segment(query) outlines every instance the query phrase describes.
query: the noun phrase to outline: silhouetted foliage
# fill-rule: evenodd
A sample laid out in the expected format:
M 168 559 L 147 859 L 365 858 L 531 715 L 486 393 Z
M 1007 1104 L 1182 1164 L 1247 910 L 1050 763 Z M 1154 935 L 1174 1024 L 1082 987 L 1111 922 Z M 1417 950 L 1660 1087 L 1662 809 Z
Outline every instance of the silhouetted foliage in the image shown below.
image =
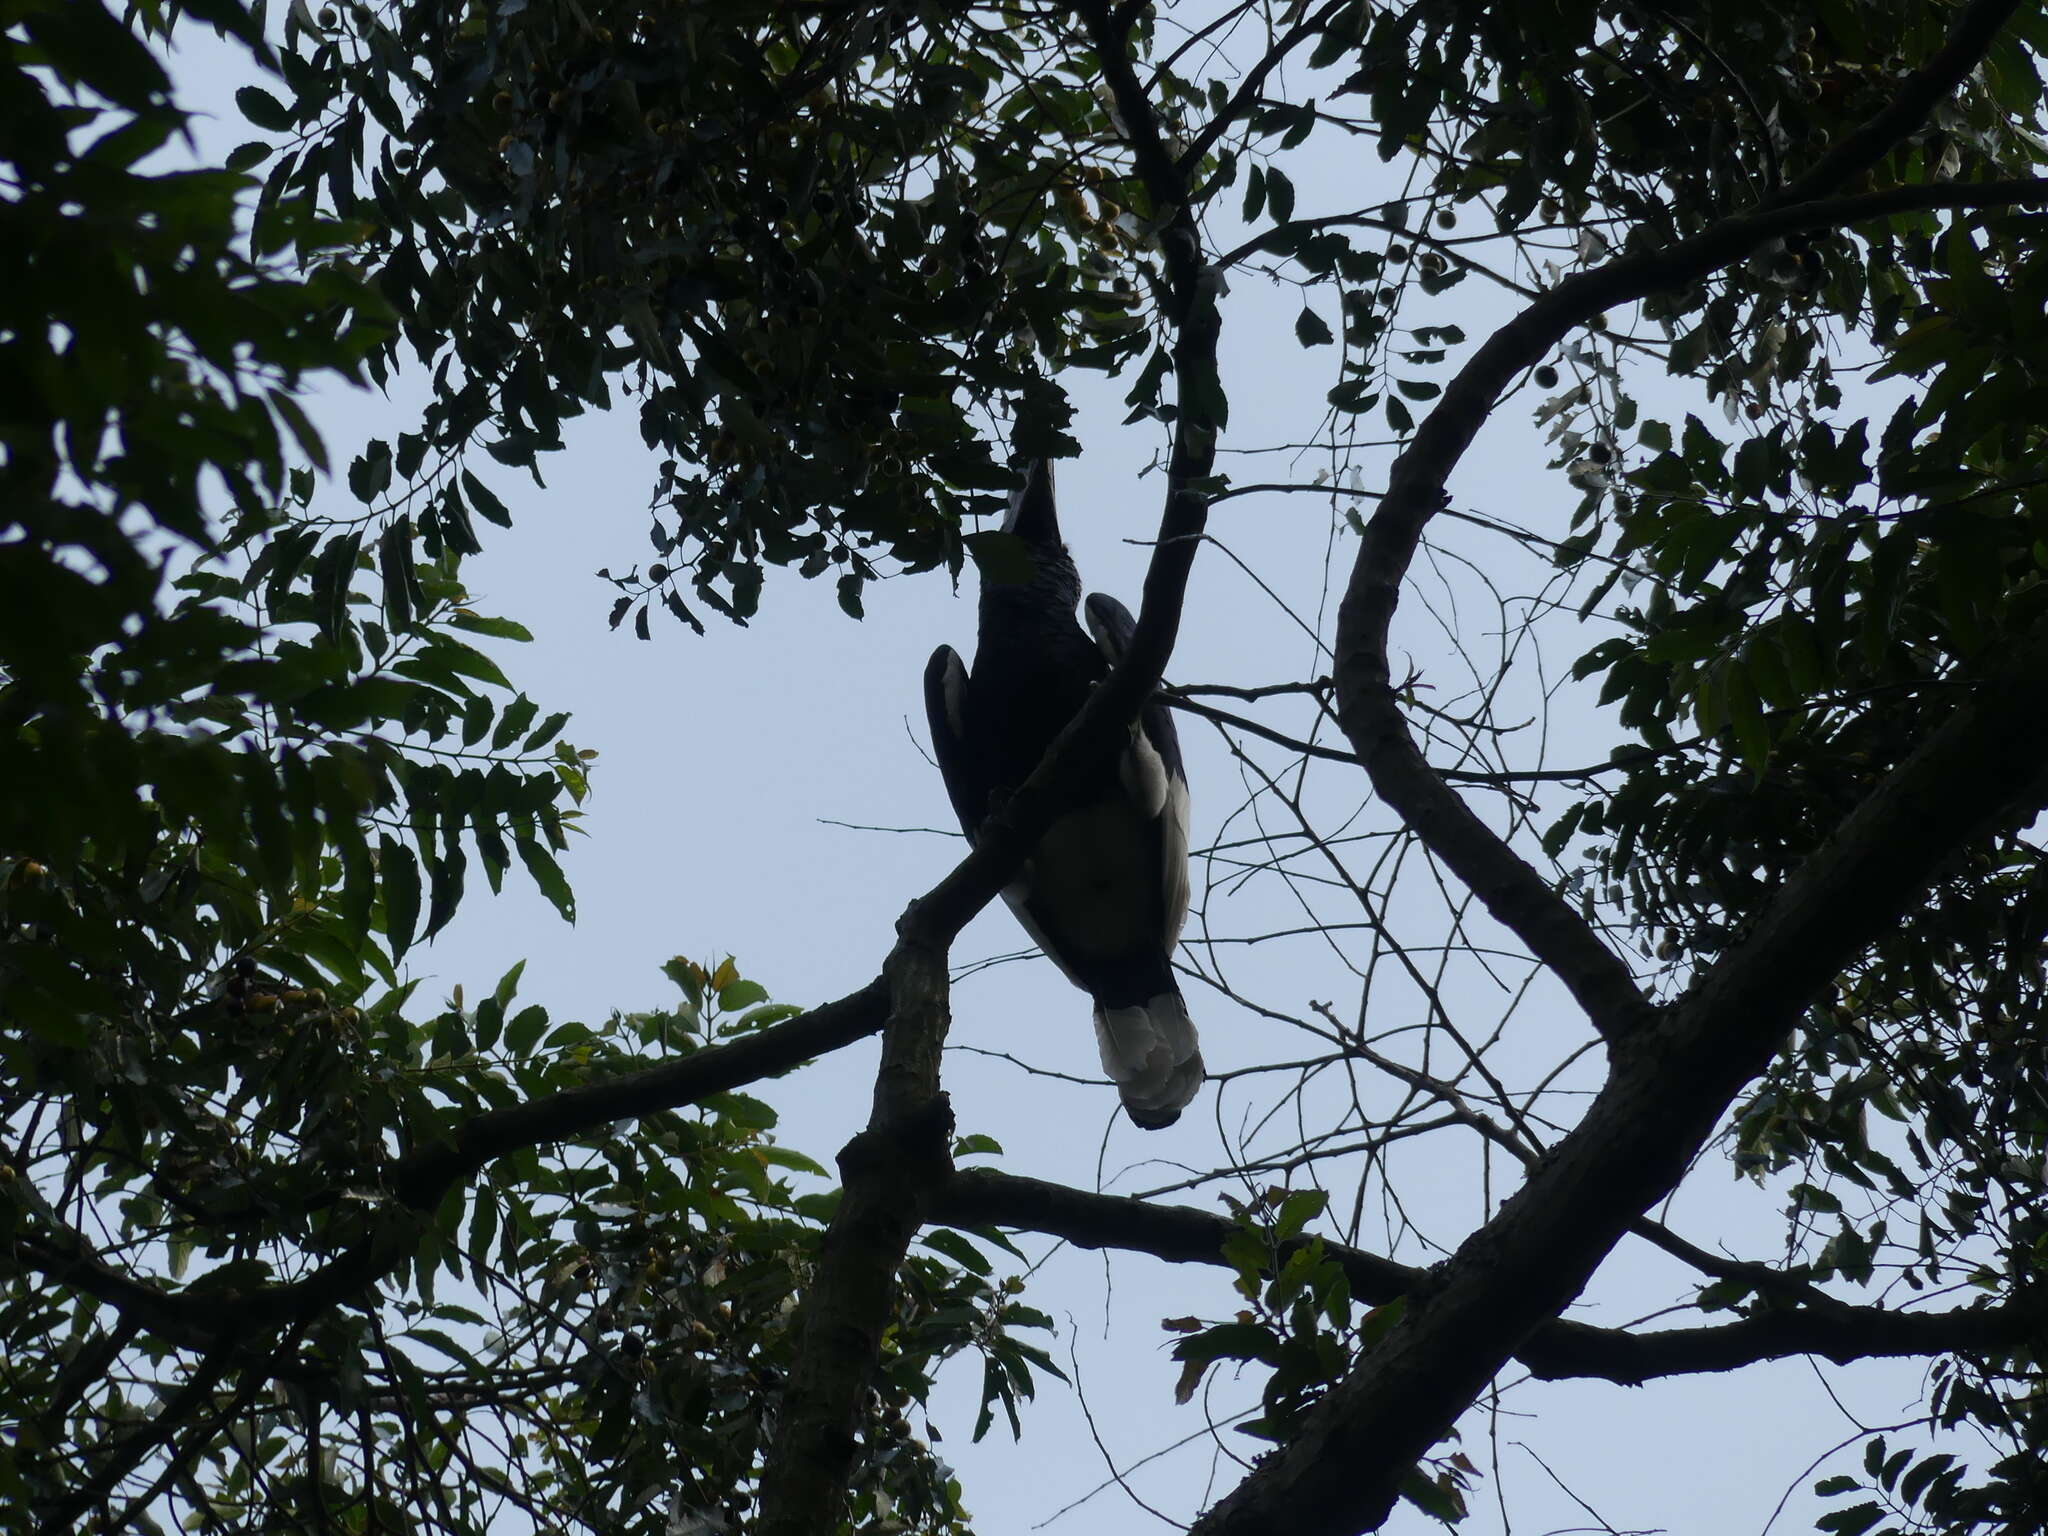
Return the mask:
M 2011 0 L 1559 1 L 1026 6 L 390 0 L 253 18 L 233 0 L 166 6 L 42 0 L 0 24 L 0 1049 L 0 1424 L 5 1529 L 412 1530 L 966 1530 L 961 1491 L 906 1418 L 949 1353 L 985 1355 L 977 1438 L 1057 1366 L 1015 1330 L 1049 1328 L 988 1256 L 1004 1227 L 1228 1269 L 1217 1317 L 1171 1319 L 1183 1403 L 1240 1366 L 1255 1400 L 1230 1422 L 1271 1447 L 1196 1530 L 1348 1532 L 1377 1527 L 1398 1497 L 1452 1522 L 1485 1472 L 1453 1437 L 1505 1367 L 1628 1384 L 1803 1355 L 1931 1361 L 1922 1428 L 1969 1431 L 1988 1454 L 1879 1435 L 1818 1485 L 1826 1531 L 2042 1531 L 2048 881 L 2036 820 L 2048 800 L 2048 512 L 2041 13 Z M 956 873 L 917 903 L 876 983 L 803 1013 L 721 963 L 672 962 L 673 1007 L 563 1024 L 516 1002 L 517 970 L 484 999 L 423 1013 L 395 964 L 516 863 L 556 905 L 589 760 L 496 659 L 523 628 L 469 607 L 461 566 L 511 523 L 492 476 L 543 473 L 572 417 L 633 408 L 649 451 L 652 560 L 609 550 L 613 626 L 755 614 L 772 566 L 830 578 L 854 618 L 885 574 L 1015 565 L 993 530 L 1015 455 L 1072 454 L 1072 370 L 1112 374 L 1161 443 L 1165 514 L 1132 657 Z M 1169 653 L 1209 510 L 1255 494 L 1321 507 L 1351 573 L 1321 577 L 1320 675 L 1169 691 L 1227 733 L 1258 834 L 1207 850 L 1215 908 L 1252 881 L 1283 881 L 1357 1008 L 1240 993 L 1207 928 L 1184 965 L 1286 1039 L 1221 1089 L 1219 1173 L 1229 1216 L 952 1167 L 987 1138 L 954 1139 L 939 1081 L 949 946 L 1057 813 L 1062 770 L 1130 723 Z M 1327 466 L 1312 482 L 1235 474 L 1230 442 L 1232 284 L 1282 289 L 1325 413 L 1289 440 Z M 745 1085 L 874 1032 L 886 1035 L 876 1114 L 829 1195 Z M 238 38 L 257 72 L 236 99 L 257 136 L 216 169 L 155 170 L 186 128 L 159 46 L 174 18 Z M 1452 472 L 1518 390 L 1577 501 L 1562 526 L 1463 503 Z M 424 415 L 335 474 L 295 394 L 311 381 L 404 375 L 425 384 Z M 1625 1238 L 1689 1265 L 1686 1327 L 1593 1328 L 1563 1315 Z M 1506 702 L 1538 644 L 1569 646 L 1612 753 L 1551 765 Z M 1742 1259 L 1648 1215 L 1682 1182 L 1733 1166 L 1785 1220 L 1780 1249 Z M 1390 1148 L 1459 1139 L 1482 1194 L 1415 1266 Z M 1432 581 L 1498 604 L 1444 621 L 1454 656 L 1396 671 L 1396 606 Z M 1457 964 L 1512 1001 L 1479 1009 L 1445 980 Z M 1356 161 L 1351 203 L 1317 154 Z

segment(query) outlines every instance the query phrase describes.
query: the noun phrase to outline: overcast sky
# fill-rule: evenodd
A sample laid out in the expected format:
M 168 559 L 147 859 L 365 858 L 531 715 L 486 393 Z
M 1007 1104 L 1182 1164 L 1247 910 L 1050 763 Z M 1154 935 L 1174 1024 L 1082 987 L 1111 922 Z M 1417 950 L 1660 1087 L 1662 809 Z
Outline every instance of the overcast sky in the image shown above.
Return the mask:
M 502 898 L 477 885 L 452 929 L 407 962 L 435 998 L 459 982 L 475 994 L 524 959 L 523 997 L 567 1018 L 666 1003 L 663 959 L 731 955 L 778 998 L 808 1004 L 844 994 L 876 974 L 900 911 L 964 851 L 924 744 L 920 676 L 934 645 L 972 649 L 975 589 L 935 573 L 871 588 L 863 623 L 842 615 L 828 586 L 772 572 L 757 621 L 696 636 L 657 615 L 651 643 L 606 628 L 611 589 L 594 572 L 643 560 L 654 457 L 642 447 L 631 407 L 580 423 L 538 486 L 480 464 L 516 519 L 468 569 L 476 606 L 527 623 L 537 643 L 502 652 L 508 671 L 545 709 L 573 708 L 570 740 L 599 751 L 586 829 L 567 862 L 581 916 L 571 928 L 513 875 Z M 1468 1416 L 1463 1449 L 1486 1470 L 1467 1530 L 1500 1530 L 1502 1496 L 1518 1533 L 1601 1527 L 1572 1494 L 1621 1531 L 1759 1532 L 1790 1488 L 1779 1531 L 1811 1527 L 1810 1460 L 1855 1430 L 1836 1399 L 1873 1424 L 1910 1416 L 1919 1397 L 1918 1367 L 1797 1364 L 1631 1390 L 1601 1384 L 1516 1386 L 1495 1418 Z M 1018 1536 L 1045 1523 L 1065 1536 L 1122 1536 L 1157 1524 L 1108 1480 L 1112 1463 L 1146 1504 L 1183 1521 L 1238 1480 L 1203 1424 L 1256 1403 L 1256 1383 L 1229 1381 L 1178 1410 L 1163 1318 L 1234 1311 L 1225 1272 L 1063 1250 L 1037 1270 L 1027 1300 L 1062 1320 L 1053 1350 L 1084 1391 L 1046 1380 L 1017 1447 L 1002 1428 L 970 1447 L 979 1361 L 949 1368 L 932 1414 L 984 1536 Z M 961 1130 L 994 1135 L 1010 1172 L 1132 1193 L 1228 1163 L 1227 1145 L 1282 1146 L 1287 1127 L 1251 1125 L 1282 1093 L 1266 1078 L 1209 1088 L 1173 1130 L 1136 1132 L 1099 1076 L 1086 999 L 1037 956 L 975 971 L 958 985 L 947 1079 Z M 1253 685 L 1317 677 L 1356 540 L 1342 526 L 1349 498 L 1264 495 L 1220 506 L 1192 585 L 1172 681 Z M 1307 1018 L 1318 1001 L 1348 1020 L 1359 1006 L 1361 933 L 1249 940 L 1337 911 L 1327 890 L 1213 864 L 1195 870 L 1212 944 L 1185 957 L 1275 1010 Z M 1060 467 L 1060 513 L 1085 584 L 1135 602 L 1164 480 L 1141 472 L 1163 445 L 1157 426 L 1121 427 L 1123 390 L 1076 378 L 1082 459 Z M 1317 438 L 1335 352 L 1295 344 L 1299 292 L 1240 273 L 1224 308 L 1230 451 Z M 1482 655 L 1499 646 L 1503 613 L 1487 594 L 1539 595 L 1550 573 L 1504 538 L 1440 521 L 1442 552 L 1423 561 L 1394 633 L 1438 701 L 1461 691 L 1446 624 Z M 1361 1242 L 1427 1264 L 1481 1219 L 1488 1194 L 1472 1140 L 1449 1133 L 1399 1144 L 1388 1163 L 1401 1211 L 1368 1216 Z M 1530 391 L 1501 409 L 1450 485 L 1455 507 L 1562 537 L 1579 494 L 1549 462 Z M 1619 737 L 1583 695 L 1553 686 L 1606 628 L 1550 621 L 1543 653 L 1520 651 L 1499 717 L 1531 721 L 1507 748 L 1520 767 L 1601 761 Z M 1586 1041 L 1585 1023 L 1542 982 L 1516 1001 L 1520 967 L 1451 965 L 1443 993 L 1468 1036 L 1507 1028 L 1489 1061 L 1521 1088 Z M 761 1091 L 782 1110 L 782 1139 L 826 1162 L 865 1118 L 876 1046 L 869 1041 Z M 1287 826 L 1284 810 L 1206 724 L 1183 716 L 1197 847 Z M 1709 1164 L 1667 1217 L 1702 1244 L 1769 1259 L 1782 1241 L 1781 1203 Z M 1186 990 L 1212 1072 L 1307 1055 L 1305 1039 L 1190 978 Z M 1301 217 L 1355 207 L 1395 192 L 1378 157 L 1333 136 L 1296 165 Z M 1618 1325 L 1683 1297 L 1688 1277 L 1636 1243 L 1618 1253 L 1575 1317 Z M 337 460 L 412 423 L 407 403 L 331 388 L 310 403 Z M 1321 826 L 1384 834 L 1357 770 L 1320 763 L 1299 791 Z M 227 59 L 217 48 L 189 46 L 179 63 L 186 101 L 216 114 L 213 151 L 240 142 Z M 1463 325 L 1472 346 L 1508 313 L 1499 291 L 1472 281 L 1402 319 Z M 1405 940 L 1440 943 L 1443 911 L 1420 860 L 1396 888 Z M 1222 460 L 1237 481 L 1306 480 L 1333 463 L 1329 450 Z M 954 955 L 963 966 L 1028 945 L 999 904 L 968 928 Z M 1376 1028 L 1421 1020 L 1414 989 L 1378 978 L 1369 1017 Z M 1382 481 L 1386 454 L 1361 450 L 1352 460 L 1369 490 Z M 1644 388 L 1720 422 L 1718 407 L 1648 382 Z M 1368 1103 L 1395 1103 L 1394 1084 L 1367 1082 Z M 1224 1428 L 1222 1443 L 1246 1457 L 1260 1446 Z M 1436 1528 L 1407 1510 L 1388 1529 Z M 1304 1113 L 1337 1105 L 1318 1086 Z M 1213 1192 L 1174 1195 L 1214 1210 Z M 1335 325 L 1328 294 L 1309 299 Z

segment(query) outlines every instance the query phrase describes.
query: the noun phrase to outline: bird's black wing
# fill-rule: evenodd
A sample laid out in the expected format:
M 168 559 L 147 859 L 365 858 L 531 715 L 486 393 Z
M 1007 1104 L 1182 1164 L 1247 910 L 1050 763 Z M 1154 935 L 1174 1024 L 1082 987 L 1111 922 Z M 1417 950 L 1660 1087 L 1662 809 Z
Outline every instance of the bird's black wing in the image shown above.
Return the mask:
M 989 787 L 983 780 L 979 757 L 970 747 L 968 712 L 968 670 L 951 646 L 942 645 L 933 652 L 924 674 L 924 691 L 932 743 L 953 809 L 971 841 L 988 809 Z
M 1171 711 L 1154 696 L 1143 705 L 1134 739 L 1120 760 L 1120 774 L 1126 794 L 1143 813 L 1160 819 L 1164 943 L 1170 953 L 1184 925 L 1189 897 L 1188 854 L 1189 799 L 1183 762 Z M 1112 667 L 1119 664 L 1128 650 L 1136 622 L 1127 608 L 1112 595 L 1091 593 L 1084 605 L 1089 632 Z

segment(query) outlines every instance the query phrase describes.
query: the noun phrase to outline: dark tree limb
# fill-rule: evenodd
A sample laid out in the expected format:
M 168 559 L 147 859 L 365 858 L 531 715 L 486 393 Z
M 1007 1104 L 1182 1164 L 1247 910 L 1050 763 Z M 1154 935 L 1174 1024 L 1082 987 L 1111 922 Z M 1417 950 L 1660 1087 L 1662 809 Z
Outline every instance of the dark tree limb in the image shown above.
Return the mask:
M 1335 677 L 1339 717 L 1383 799 L 1574 994 L 1594 1025 L 1611 1043 L 1641 1026 L 1650 1015 L 1627 967 L 1549 884 L 1471 811 L 1426 762 L 1400 714 L 1388 667 L 1388 634 L 1401 587 L 1423 529 L 1443 505 L 1443 485 L 1511 380 L 1546 356 L 1567 333 L 1614 306 L 1695 281 L 1736 261 L 1771 239 L 1804 230 L 1837 227 L 1908 210 L 2037 204 L 2048 201 L 2048 182 L 2039 179 L 1897 186 L 1843 198 L 1823 195 L 1874 164 L 1974 67 L 2018 0 L 1979 0 L 1962 13 L 1945 46 L 1903 85 L 1894 101 L 1776 199 L 1668 247 L 1624 256 L 1560 282 L 1487 340 L 1463 367 L 1396 462 L 1380 507 L 1369 522 L 1340 612 Z
M 1903 140 L 1923 124 L 1936 105 L 1956 90 L 1983 60 L 2005 24 L 2020 7 L 2023 0 L 1973 0 L 1961 10 L 1941 49 L 1917 70 L 1903 79 L 1889 105 L 1832 146 L 1806 173 L 1784 189 L 1777 202 L 1797 202 L 1825 194 L 1878 164 Z
M 1726 1324 L 1639 1333 L 1552 1318 L 1534 1328 L 1513 1354 L 1538 1379 L 1600 1379 L 1631 1386 L 1670 1376 L 1726 1371 L 1796 1355 L 1816 1355 L 1840 1364 L 1868 1358 L 2000 1353 L 2018 1348 L 2048 1324 L 2048 1310 L 2011 1304 L 1919 1313 L 1850 1305 L 1816 1293 L 1814 1305 L 1766 1311 Z M 1195 1208 L 1094 1193 L 986 1169 L 957 1172 L 929 1205 L 931 1220 L 959 1227 L 995 1225 L 1058 1237 L 1079 1247 L 1144 1253 L 1167 1262 L 1228 1266 L 1221 1250 L 1236 1225 L 1225 1217 Z M 1324 1253 L 1344 1271 L 1355 1298 L 1379 1306 L 1403 1296 L 1418 1304 L 1434 1289 L 1433 1273 L 1324 1239 Z M 1281 1260 L 1312 1241 L 1303 1236 L 1280 1246 Z
M 1890 187 L 1858 195 L 1781 204 L 1736 217 L 1665 249 L 1625 256 L 1563 281 L 1489 338 L 1462 368 L 1391 471 L 1386 495 L 1367 528 L 1340 613 L 1335 678 L 1339 719 L 1379 793 L 1405 823 L 1568 988 L 1610 1045 L 1646 1026 L 1653 1016 L 1627 966 L 1538 872 L 1477 816 L 1427 762 L 1401 714 L 1388 660 L 1389 632 L 1401 585 L 1425 526 L 1442 507 L 1442 486 L 1513 377 L 1541 360 L 1566 334 L 1609 308 L 1710 275 L 1772 239 L 1802 230 L 1843 226 L 1908 210 L 2033 205 L 2048 202 L 2048 179 Z
M 856 1432 L 895 1304 L 895 1277 L 932 1193 L 950 1173 L 951 1111 L 940 1086 L 940 1055 L 948 1023 L 948 979 L 945 949 L 922 942 L 913 908 L 885 968 L 891 1007 L 869 1126 L 839 1154 L 843 1197 L 823 1239 L 816 1274 L 804 1297 L 794 1364 L 787 1379 L 775 1446 L 762 1481 L 761 1536 L 804 1536 L 835 1528 L 858 1450 Z
M 161 1405 L 157 1413 L 107 1437 L 102 1458 L 82 1482 L 38 1511 L 37 1536 L 69 1536 L 93 1508 L 106 1502 L 129 1474 L 191 1423 L 214 1394 L 230 1364 L 235 1349 L 224 1342 L 208 1352 L 185 1383 Z
M 879 1031 L 885 1025 L 888 993 L 879 977 L 853 993 L 750 1035 L 650 1067 L 484 1113 L 465 1123 L 450 1142 L 402 1156 L 390 1169 L 385 1184 L 401 1201 L 416 1209 L 432 1210 L 450 1187 L 510 1152 L 577 1137 L 617 1120 L 640 1117 L 702 1101 L 705 1097 L 785 1072 Z

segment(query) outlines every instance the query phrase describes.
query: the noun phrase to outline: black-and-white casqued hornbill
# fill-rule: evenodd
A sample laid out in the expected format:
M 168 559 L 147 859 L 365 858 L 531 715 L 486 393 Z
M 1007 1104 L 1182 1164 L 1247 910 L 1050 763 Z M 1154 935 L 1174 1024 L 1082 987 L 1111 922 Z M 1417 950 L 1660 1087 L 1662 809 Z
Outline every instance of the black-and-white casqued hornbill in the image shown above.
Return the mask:
M 1148 701 L 1116 761 L 1055 821 L 1002 895 L 1026 931 L 1073 983 L 1091 995 L 1101 1060 L 1133 1122 L 1147 1130 L 1171 1125 L 1200 1088 L 1204 1076 L 1195 1033 L 1170 965 L 1188 906 L 1188 794 L 1177 737 L 1169 712 L 1157 699 Z M 1097 592 L 1086 599 L 1087 632 L 1075 618 L 1081 582 L 1058 529 L 1049 462 L 1031 462 L 1003 526 L 1029 549 L 1032 574 L 1025 582 L 981 581 L 976 655 L 971 674 L 950 646 L 938 647 L 926 669 L 925 690 L 932 739 L 952 805 L 968 837 L 1022 783 L 1129 645 L 1135 620 L 1117 599 Z

